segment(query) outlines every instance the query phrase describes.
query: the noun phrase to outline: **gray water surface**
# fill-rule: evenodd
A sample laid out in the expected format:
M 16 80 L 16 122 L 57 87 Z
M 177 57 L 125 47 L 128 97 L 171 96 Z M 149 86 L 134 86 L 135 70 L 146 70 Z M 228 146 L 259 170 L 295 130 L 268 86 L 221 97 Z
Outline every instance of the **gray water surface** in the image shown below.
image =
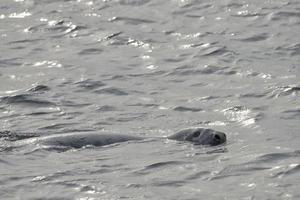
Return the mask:
M 169 200 L 214 199 L 238 200 L 284 199 L 300 199 L 300 140 L 299 136 L 300 124 L 300 66 L 300 0 L 245 0 L 241 1 L 195 0 L 93 0 L 1 0 L 0 5 L 0 173 L 0 199 L 75 199 L 80 200 L 103 199 L 165 199 Z M 188 127 L 207 127 L 227 133 L 228 142 L 224 145 L 213 147 L 195 146 L 191 144 L 165 140 L 134 141 L 102 147 L 87 147 L 82 149 L 62 151 L 30 145 L 19 148 L 10 148 L 15 140 L 33 136 L 41 136 L 61 133 L 94 132 L 124 133 L 138 136 L 161 137 Z

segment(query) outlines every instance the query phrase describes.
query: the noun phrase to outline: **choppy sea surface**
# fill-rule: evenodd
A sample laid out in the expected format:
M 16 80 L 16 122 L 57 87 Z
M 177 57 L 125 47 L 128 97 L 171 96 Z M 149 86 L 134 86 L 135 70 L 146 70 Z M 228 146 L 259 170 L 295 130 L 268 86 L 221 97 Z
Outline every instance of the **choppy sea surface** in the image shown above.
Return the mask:
M 1 0 L 0 7 L 0 199 L 74 199 L 78 200 L 107 199 L 164 199 L 168 200 L 217 199 L 231 200 L 300 199 L 300 40 L 300 0 L 168 0 Z M 162 137 L 188 127 L 204 127 L 226 132 L 228 141 L 224 146 L 206 147 L 162 139 L 136 142 L 129 142 L 103 147 L 90 147 L 63 151 L 27 146 L 20 148 L 9 148 L 15 141 L 28 137 L 62 133 L 93 132 L 121 133 L 151 137 Z

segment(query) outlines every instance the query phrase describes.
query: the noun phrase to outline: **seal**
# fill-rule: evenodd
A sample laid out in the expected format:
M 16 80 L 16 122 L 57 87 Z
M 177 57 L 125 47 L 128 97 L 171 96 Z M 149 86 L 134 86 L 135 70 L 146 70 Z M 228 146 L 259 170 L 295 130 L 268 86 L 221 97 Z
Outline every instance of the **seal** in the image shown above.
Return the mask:
M 139 140 L 150 139 L 145 137 L 134 136 L 123 134 L 101 133 L 68 133 L 64 134 L 59 134 L 48 136 L 41 136 L 41 137 L 19 140 L 19 145 L 24 145 L 30 143 L 34 143 L 43 145 L 48 146 L 62 146 L 66 147 L 79 148 L 90 145 L 93 146 L 102 146 L 129 141 L 135 140 Z M 211 129 L 201 128 L 192 128 L 188 129 L 185 129 L 165 138 L 172 140 L 190 142 L 196 145 L 208 145 L 213 146 L 221 144 L 226 142 L 226 134 L 222 132 L 216 131 Z

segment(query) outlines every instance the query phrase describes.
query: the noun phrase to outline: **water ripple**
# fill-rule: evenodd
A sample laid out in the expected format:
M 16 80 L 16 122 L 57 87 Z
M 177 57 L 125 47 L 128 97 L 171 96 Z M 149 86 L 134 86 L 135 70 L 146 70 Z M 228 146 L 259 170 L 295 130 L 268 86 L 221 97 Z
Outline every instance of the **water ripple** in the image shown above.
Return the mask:
M 119 1 L 120 5 L 133 6 L 139 6 L 144 5 L 150 2 L 152 0 L 119 0 L 118 3 Z
M 186 3 L 189 1 L 181 1 L 185 3 L 182 7 L 181 5 L 179 9 L 172 12 L 171 14 L 174 15 L 182 15 L 186 14 L 187 17 L 196 17 L 194 16 L 200 17 L 201 15 L 200 16 L 196 14 L 196 13 L 206 9 L 212 8 L 213 6 L 214 5 L 210 3 L 196 2 L 194 0 L 193 4 Z M 196 5 L 199 4 L 201 5 Z
M 243 176 L 248 175 L 256 171 L 262 171 L 271 169 L 271 167 L 265 167 L 257 166 L 246 164 L 237 164 L 235 165 L 229 165 L 225 167 L 220 171 L 215 174 L 214 174 L 207 178 L 210 180 L 212 180 L 221 179 L 234 176 Z
M 84 49 L 77 54 L 82 55 L 88 55 L 99 54 L 103 52 L 103 50 L 99 48 L 87 48 L 89 49 Z
M 266 33 L 259 33 L 261 34 L 256 34 L 240 39 L 239 40 L 243 42 L 256 42 L 265 40 L 269 38 L 270 36 Z
M 253 17 L 259 17 L 267 15 L 265 14 L 253 11 L 245 10 L 241 10 L 237 12 L 235 13 L 237 14 L 233 14 L 230 16 L 238 17 L 242 17 L 246 18 Z
M 95 93 L 100 94 L 108 94 L 120 96 L 128 95 L 128 93 L 119 88 L 111 87 L 109 88 L 99 89 L 94 91 Z
M 60 37 L 69 34 L 74 33 L 74 32 L 79 30 L 86 29 L 86 27 L 84 26 L 76 25 L 71 22 L 68 22 L 64 20 L 51 20 L 53 21 L 48 21 L 48 27 L 45 29 L 49 32 L 54 33 L 53 37 Z M 76 34 L 72 36 L 76 36 Z
M 110 34 L 105 36 L 105 37 L 98 39 L 99 42 L 107 41 L 112 39 L 118 36 L 124 32 L 114 32 L 116 33 L 112 33 Z
M 55 123 L 57 124 L 47 125 L 39 128 L 39 130 L 51 130 L 66 129 L 68 127 L 74 127 L 79 124 L 76 123 Z
M 46 107 L 52 106 L 56 106 L 56 104 L 52 102 L 45 100 L 40 99 L 32 96 L 33 95 L 27 94 L 18 94 L 20 95 L 16 95 L 0 97 L 0 103 L 3 103 L 11 105 L 16 104 L 29 106 L 34 107 L 43 107 L 48 106 Z
M 291 56 L 296 56 L 300 55 L 300 43 L 296 43 L 294 44 L 286 46 L 288 45 L 286 45 L 278 47 L 275 49 L 276 51 L 285 52 L 283 53 L 289 52 Z
M 105 86 L 106 84 L 102 82 L 97 80 L 87 79 L 85 80 L 83 80 L 75 83 L 77 86 L 86 90 L 92 90 Z
M 150 108 L 155 108 L 159 107 L 159 104 L 149 103 L 136 103 L 134 104 L 126 104 L 129 106 L 139 107 Z
M 150 173 L 154 170 L 161 170 L 165 168 L 168 168 L 170 166 L 174 166 L 179 165 L 186 164 L 186 162 L 180 161 L 167 161 L 163 162 L 159 162 L 151 164 L 146 166 L 142 169 L 135 171 L 134 173 L 141 175 L 145 175 Z
M 96 109 L 98 111 L 102 112 L 106 112 L 117 111 L 118 109 L 116 107 L 107 105 L 103 105 L 105 106 L 102 106 Z
M 14 57 L 16 58 L 10 58 L 0 59 L 0 68 L 6 67 L 19 66 L 23 64 L 23 62 L 20 62 L 24 59 L 20 58 Z
M 178 106 L 174 108 L 173 109 L 173 110 L 181 112 L 199 112 L 204 110 L 200 108 L 194 108 L 182 106 Z
M 234 70 L 231 70 L 230 67 L 221 67 L 209 65 L 206 65 L 202 67 L 184 66 L 178 67 L 170 73 L 167 75 L 178 75 L 183 76 L 192 75 L 203 74 L 201 75 L 213 74 L 217 74 L 230 75 L 238 73 Z
M 275 153 L 265 154 L 256 158 L 254 161 L 248 162 L 251 163 L 267 163 L 274 162 L 280 160 L 292 158 L 299 158 L 300 156 L 300 150 L 296 150 L 296 151 L 291 152 Z
M 298 164 L 294 163 L 296 164 L 291 164 L 287 166 L 277 166 L 271 169 L 272 170 L 271 177 L 276 178 L 281 178 L 285 176 L 292 175 L 294 175 L 296 173 L 300 173 L 300 164 L 296 163 Z M 277 172 L 274 172 L 275 171 Z
M 221 55 L 226 53 L 229 52 L 225 46 L 212 46 L 207 48 L 202 51 L 201 51 L 200 55 L 203 56 L 212 56 Z
M 31 132 L 20 132 L 4 131 L 0 131 L 0 138 L 4 138 L 6 140 L 10 141 L 14 141 L 28 138 L 35 137 L 39 136 L 39 134 Z
M 43 39 L 25 39 L 24 40 L 20 40 L 10 41 L 8 44 L 10 45 L 17 44 L 21 44 L 30 45 L 27 43 L 35 43 L 39 41 L 43 41 Z
M 287 18 L 294 18 L 292 17 L 299 18 L 300 16 L 300 12 L 292 11 L 280 11 L 276 12 L 273 12 L 271 15 L 270 19 L 275 21 L 280 20 L 287 20 Z
M 186 181 L 180 180 L 167 180 L 169 181 L 163 180 L 158 180 L 154 181 L 150 184 L 157 187 L 162 187 L 166 186 L 171 187 L 181 187 L 186 184 Z
M 270 93 L 269 91 L 270 95 L 270 98 L 277 98 L 281 96 L 286 96 L 291 95 L 295 96 L 299 93 L 300 89 L 300 87 L 296 85 L 290 85 L 286 86 L 278 86 L 272 87 Z
M 266 92 L 262 93 L 257 92 L 255 93 L 248 93 L 237 95 L 241 98 L 262 98 L 268 95 L 267 94 Z
M 236 107 L 232 107 L 222 110 L 222 111 L 227 118 L 231 121 L 242 123 L 245 126 L 251 125 L 256 123 L 257 121 L 258 120 L 262 118 L 262 113 L 257 113 L 250 109 L 243 106 L 234 106 Z
M 298 119 L 300 116 L 300 108 L 296 108 L 294 109 L 286 110 L 281 113 L 285 116 L 283 116 L 280 118 L 287 119 Z
M 254 160 L 247 162 L 239 164 L 235 164 L 229 165 L 225 167 L 220 171 L 214 174 L 207 179 L 212 180 L 234 176 L 241 176 L 248 175 L 254 172 L 255 171 L 268 171 L 268 170 L 272 172 L 271 176 L 273 177 L 277 177 L 290 174 L 297 173 L 299 170 L 299 164 L 294 164 L 290 165 L 287 167 L 275 167 L 269 166 L 273 163 L 291 158 L 298 158 L 300 154 L 299 155 L 300 151 L 296 151 L 292 152 L 276 153 L 265 154 L 254 159 Z M 274 173 L 274 169 L 278 171 L 279 168 L 279 172 Z
M 35 93 L 41 93 L 49 91 L 51 89 L 49 87 L 45 85 L 41 85 L 37 84 L 38 85 L 35 85 L 31 88 L 27 90 L 27 91 Z
M 144 19 L 135 18 L 125 17 L 114 17 L 108 20 L 111 22 L 116 22 L 120 21 L 125 23 L 126 24 L 135 25 L 146 24 L 153 23 L 156 21 Z
M 120 122 L 125 122 L 140 121 L 144 119 L 147 115 L 149 113 L 130 113 L 126 114 L 121 114 L 120 116 L 112 118 L 107 118 L 107 121 Z

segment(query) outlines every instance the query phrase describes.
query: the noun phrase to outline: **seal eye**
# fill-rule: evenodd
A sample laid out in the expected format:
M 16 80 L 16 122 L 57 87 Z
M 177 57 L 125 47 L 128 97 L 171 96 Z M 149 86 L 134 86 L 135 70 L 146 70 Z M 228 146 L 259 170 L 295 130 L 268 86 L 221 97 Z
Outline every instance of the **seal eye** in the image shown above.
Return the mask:
M 202 133 L 199 131 L 197 131 L 193 133 L 193 137 L 200 137 L 198 136 Z

